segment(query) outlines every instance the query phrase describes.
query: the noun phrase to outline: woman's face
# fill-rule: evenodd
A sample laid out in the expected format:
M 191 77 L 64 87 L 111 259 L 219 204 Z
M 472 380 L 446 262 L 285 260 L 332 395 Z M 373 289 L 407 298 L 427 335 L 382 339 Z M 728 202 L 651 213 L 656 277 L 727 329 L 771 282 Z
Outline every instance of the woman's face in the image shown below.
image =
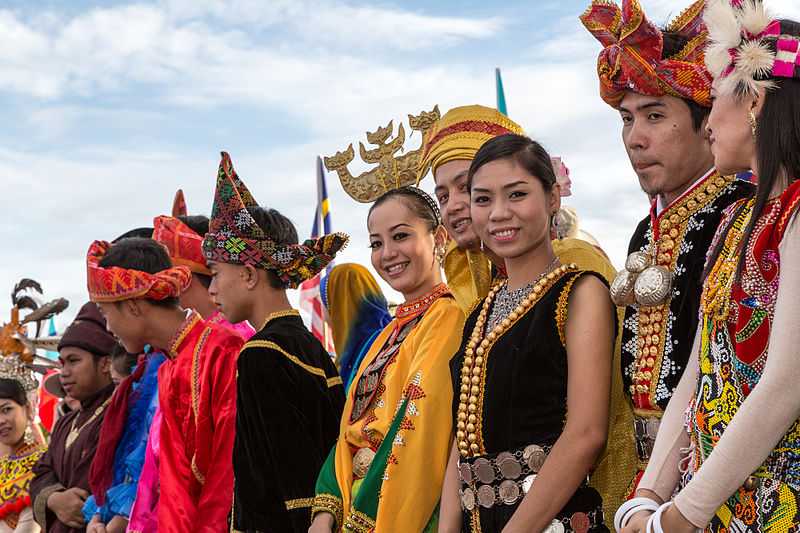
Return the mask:
M 368 227 L 370 235 L 371 263 L 380 276 L 395 290 L 403 294 L 407 301 L 423 296 L 441 281 L 440 267 L 435 255 L 435 248 L 444 244 L 444 230 L 440 227 L 435 233 L 431 232 L 426 222 L 411 211 L 405 200 L 399 197 L 393 197 L 373 209 L 368 219 Z
M 553 187 L 549 192 L 545 191 L 541 182 L 516 163 L 513 159 L 499 159 L 484 165 L 473 175 L 471 193 L 471 215 L 475 229 L 482 241 L 500 257 L 506 260 L 516 258 L 538 248 L 541 244 L 550 239 L 550 217 L 558 210 L 560 203 L 557 187 Z
M 753 107 L 753 98 L 742 98 L 732 95 L 718 95 L 712 89 L 713 105 L 707 123 L 707 129 L 711 144 L 711 150 L 715 160 L 715 167 L 722 175 L 727 175 L 750 170 L 753 163 L 755 151 L 755 142 L 750 122 L 749 112 Z
M 0 442 L 4 445 L 12 448 L 16 446 L 23 440 L 25 431 L 28 426 L 29 420 L 29 408 L 21 405 L 11 399 L 2 398 L 0 401 Z

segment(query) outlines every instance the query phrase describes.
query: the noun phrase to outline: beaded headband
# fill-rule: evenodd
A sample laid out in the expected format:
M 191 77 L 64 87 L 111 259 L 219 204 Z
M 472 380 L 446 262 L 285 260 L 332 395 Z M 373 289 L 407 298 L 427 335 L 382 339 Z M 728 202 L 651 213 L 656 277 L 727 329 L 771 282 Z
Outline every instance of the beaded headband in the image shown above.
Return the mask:
M 755 94 L 759 89 L 773 87 L 775 78 L 800 78 L 800 37 L 797 24 L 773 18 L 760 0 L 711 0 L 703 18 L 709 30 L 709 43 L 706 53 L 706 63 L 714 78 L 715 87 L 720 94 Z
M 398 157 L 396 153 L 402 151 L 405 143 L 405 131 L 402 122 L 398 128 L 397 135 L 392 138 L 394 131 L 393 120 L 387 126 L 378 128 L 375 132 L 366 132 L 367 142 L 377 147 L 367 150 L 363 143 L 359 143 L 361 159 L 366 163 L 376 165 L 373 169 L 354 177 L 347 168 L 354 158 L 353 144 L 349 145 L 347 149 L 332 156 L 324 158 L 324 164 L 329 171 L 336 171 L 344 189 L 352 198 L 361 203 L 371 203 L 388 191 L 417 183 L 418 169 L 422 153 L 422 146 L 412 151 L 408 151 Z M 423 112 L 416 116 L 408 115 L 410 130 L 422 132 L 423 138 L 440 118 L 438 106 L 429 112 Z
M 393 190 L 400 191 L 406 191 L 421 199 L 425 203 L 432 213 L 438 225 L 442 225 L 442 218 L 440 209 L 437 202 L 428 194 L 423 190 L 415 186 L 408 185 L 410 186 L 404 186 Z M 392 194 L 391 190 L 384 194 Z

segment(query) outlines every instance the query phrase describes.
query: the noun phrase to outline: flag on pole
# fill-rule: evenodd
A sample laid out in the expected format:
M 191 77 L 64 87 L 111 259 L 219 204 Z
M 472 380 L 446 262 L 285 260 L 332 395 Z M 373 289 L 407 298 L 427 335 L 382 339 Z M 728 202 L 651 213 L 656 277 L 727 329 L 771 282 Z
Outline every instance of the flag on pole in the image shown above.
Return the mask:
M 310 317 L 311 332 L 317 337 L 329 353 L 335 353 L 330 329 L 324 319 L 322 298 L 320 292 L 321 279 L 328 274 L 334 263 L 330 263 L 327 268 L 313 278 L 302 283 L 299 288 L 300 292 L 300 309 L 306 312 Z M 317 200 L 311 237 L 316 238 L 331 232 L 331 221 L 328 196 L 322 159 L 317 156 Z
M 504 115 L 508 116 L 507 108 L 506 103 L 502 79 L 500 69 L 496 67 L 495 71 L 496 77 L 496 88 L 497 110 Z

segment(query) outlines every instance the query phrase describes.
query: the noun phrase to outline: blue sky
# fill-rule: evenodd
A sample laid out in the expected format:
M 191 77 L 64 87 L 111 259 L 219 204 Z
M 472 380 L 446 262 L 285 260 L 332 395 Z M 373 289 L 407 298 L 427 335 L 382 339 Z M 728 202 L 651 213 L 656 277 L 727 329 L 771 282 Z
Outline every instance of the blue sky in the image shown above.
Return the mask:
M 86 301 L 84 259 L 87 247 L 94 238 L 111 239 L 130 228 L 150 224 L 154 216 L 168 212 L 175 189 L 184 188 L 190 212 L 209 214 L 220 149 L 229 150 L 238 171 L 259 202 L 285 212 L 307 236 L 313 212 L 315 156 L 332 154 L 363 138 L 364 132 L 439 104 L 441 110 L 472 103 L 494 105 L 493 67 L 502 67 L 510 115 L 572 169 L 574 196 L 564 201 L 578 210 L 584 228 L 597 236 L 617 265 L 623 262 L 628 236 L 648 210 L 619 140 L 619 117 L 598 98 L 594 67 L 599 46 L 576 19 L 587 3 L 571 1 L 507 2 L 359 2 L 340 0 L 177 0 L 113 2 L 6 0 L 0 10 L 0 33 L 5 37 L 0 59 L 0 175 L 5 193 L 0 196 L 0 238 L 5 242 L 0 263 L 0 278 L 9 290 L 20 276 L 36 277 L 43 284 L 47 297 L 67 296 L 73 303 L 62 324 Z M 344 195 L 335 175 L 328 175 L 334 229 L 349 232 L 353 241 L 340 260 L 368 263 L 365 208 Z M 652 19 L 661 24 L 685 6 L 676 0 L 642 0 Z M 779 0 L 771 3 L 780 13 L 800 17 L 795 0 Z M 6 321 L 9 301 L 0 301 L 0 321 Z M 406 149 L 416 149 L 420 139 L 411 138 Z M 367 169 L 353 164 L 354 173 Z

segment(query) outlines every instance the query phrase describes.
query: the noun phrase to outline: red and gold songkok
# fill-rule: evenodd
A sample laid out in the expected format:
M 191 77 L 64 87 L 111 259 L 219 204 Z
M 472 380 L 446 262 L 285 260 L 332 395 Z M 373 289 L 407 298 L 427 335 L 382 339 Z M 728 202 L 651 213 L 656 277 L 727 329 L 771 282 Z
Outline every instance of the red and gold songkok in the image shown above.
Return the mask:
M 206 275 L 212 275 L 208 268 L 203 250 L 203 236 L 199 235 L 187 225 L 177 218 L 166 216 L 159 216 L 154 219 L 153 239 L 166 247 L 173 264 L 186 266 L 194 273 Z
M 523 134 L 522 127 L 495 109 L 477 105 L 472 105 L 453 108 L 440 118 L 425 135 L 422 154 L 418 171 L 418 182 L 430 171 L 434 172 L 440 166 L 454 160 L 472 160 L 482 145 L 490 139 L 503 134 Z
M 638 0 L 622 0 L 622 8 L 606 0 L 594 0 L 580 18 L 583 24 L 604 47 L 599 56 L 597 68 L 600 81 L 600 94 L 604 101 L 616 109 L 628 90 L 641 94 L 658 97 L 667 95 L 693 101 L 704 107 L 711 107 L 710 94 L 712 79 L 704 64 L 704 48 L 706 43 L 707 31 L 702 19 L 705 0 L 696 1 L 665 28 L 665 32 L 676 33 L 689 39 L 688 43 L 674 55 L 663 58 L 664 36 L 661 30 L 647 20 Z
M 102 267 L 98 265 L 111 245 L 105 241 L 96 241 L 90 246 L 87 256 L 87 279 L 88 289 L 91 301 L 98 303 L 113 302 L 136 298 L 144 298 L 152 300 L 161 300 L 172 297 L 177 297 L 188 288 L 191 282 L 191 270 L 185 266 L 177 266 L 152 274 L 142 271 L 117 267 Z
M 203 242 L 203 250 L 207 261 L 253 266 L 274 272 L 281 281 L 291 288 L 296 288 L 300 283 L 313 277 L 328 265 L 334 258 L 335 254 L 347 244 L 349 237 L 343 233 L 333 233 L 320 238 L 307 240 L 302 244 L 280 244 L 271 239 L 256 222 L 248 208 L 259 206 L 245 185 L 236 174 L 229 155 L 223 151 L 218 173 L 214 203 L 208 232 Z

